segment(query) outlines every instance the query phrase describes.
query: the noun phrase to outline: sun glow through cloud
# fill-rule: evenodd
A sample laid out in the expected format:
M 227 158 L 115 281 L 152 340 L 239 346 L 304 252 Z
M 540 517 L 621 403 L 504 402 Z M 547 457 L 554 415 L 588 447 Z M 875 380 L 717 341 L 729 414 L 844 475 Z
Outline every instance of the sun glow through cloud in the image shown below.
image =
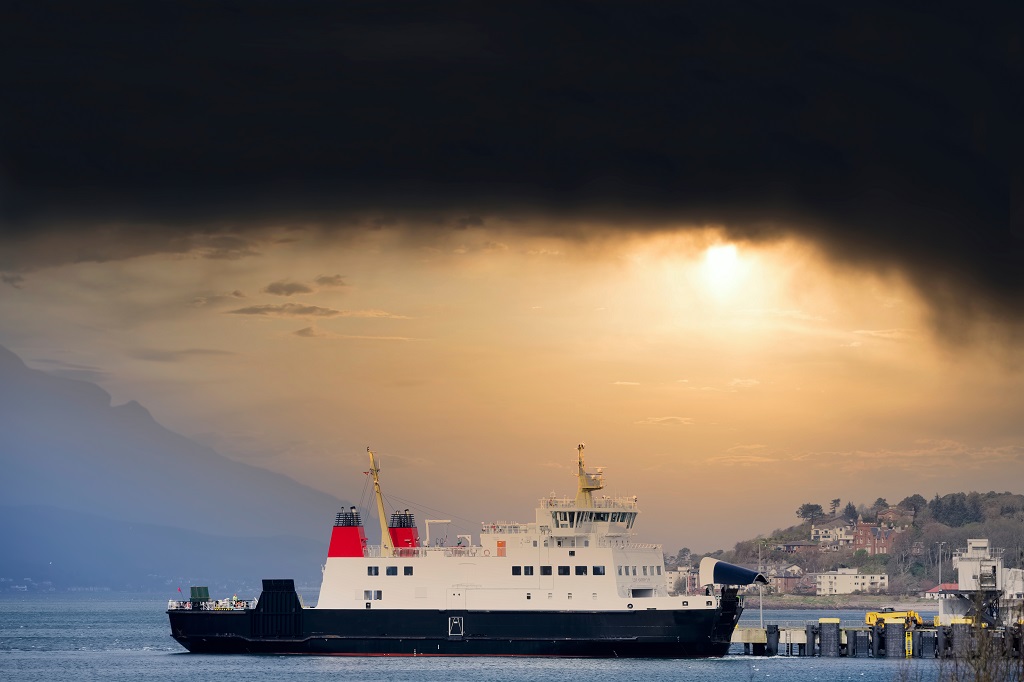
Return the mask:
M 742 275 L 742 264 L 739 257 L 737 247 L 732 244 L 709 247 L 705 252 L 703 268 L 703 277 L 712 294 L 718 297 L 724 297 L 735 291 Z

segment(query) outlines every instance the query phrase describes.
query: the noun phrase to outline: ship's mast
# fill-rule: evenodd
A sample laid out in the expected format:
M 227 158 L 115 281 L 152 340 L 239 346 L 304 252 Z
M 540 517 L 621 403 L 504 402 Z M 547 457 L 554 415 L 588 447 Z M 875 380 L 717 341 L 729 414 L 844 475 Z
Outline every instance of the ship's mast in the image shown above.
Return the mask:
M 374 453 L 367 446 L 367 450 L 371 464 L 370 473 L 372 476 L 382 535 L 381 540 L 381 548 L 382 556 L 391 556 L 394 552 L 394 547 L 391 538 L 386 516 L 379 480 L 379 468 L 376 462 Z
M 589 474 L 585 471 L 584 452 L 584 444 L 578 444 L 578 490 L 575 502 L 577 508 L 593 506 L 592 492 L 603 488 L 603 482 L 600 467 L 596 475 Z

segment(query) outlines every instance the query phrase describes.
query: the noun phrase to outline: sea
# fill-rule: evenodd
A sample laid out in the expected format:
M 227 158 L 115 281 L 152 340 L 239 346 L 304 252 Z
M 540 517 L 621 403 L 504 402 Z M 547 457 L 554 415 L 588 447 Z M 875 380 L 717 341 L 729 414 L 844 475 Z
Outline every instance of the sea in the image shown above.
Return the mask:
M 473 658 L 373 658 L 189 654 L 171 638 L 166 611 L 168 597 L 104 592 L 82 593 L 0 593 L 0 680 L 22 682 L 80 680 L 143 681 L 147 680 L 244 681 L 276 680 L 421 682 L 461 680 L 590 682 L 642 680 L 646 682 L 722 680 L 735 681 L 806 682 L 832 680 L 930 682 L 946 678 L 938 661 L 855 658 L 830 659 L 780 656 L 768 658 L 745 655 L 740 644 L 722 659 L 690 660 Z M 797 625 L 827 617 L 839 617 L 844 624 L 863 624 L 863 610 L 763 610 L 763 614 L 749 602 L 740 624 L 754 626 L 760 622 Z

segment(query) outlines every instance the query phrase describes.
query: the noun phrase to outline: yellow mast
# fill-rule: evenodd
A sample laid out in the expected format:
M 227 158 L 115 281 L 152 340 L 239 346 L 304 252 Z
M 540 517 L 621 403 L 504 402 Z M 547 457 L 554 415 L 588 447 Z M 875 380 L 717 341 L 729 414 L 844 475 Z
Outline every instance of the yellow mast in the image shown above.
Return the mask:
M 382 535 L 381 542 L 381 550 L 382 556 L 391 556 L 394 552 L 394 547 L 392 543 L 388 526 L 379 480 L 379 468 L 376 462 L 374 453 L 367 447 L 371 466 L 370 471 L 372 476 Z
M 584 454 L 584 444 L 578 444 L 578 490 L 575 502 L 577 508 L 593 506 L 592 492 L 603 488 L 603 482 L 600 467 L 597 474 L 593 475 L 586 473 L 585 469 Z

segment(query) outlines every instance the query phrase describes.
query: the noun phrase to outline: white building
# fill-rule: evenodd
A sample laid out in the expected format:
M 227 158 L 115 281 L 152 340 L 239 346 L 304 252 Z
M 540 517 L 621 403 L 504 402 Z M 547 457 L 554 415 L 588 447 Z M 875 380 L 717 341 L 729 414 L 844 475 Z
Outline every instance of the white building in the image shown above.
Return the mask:
M 817 596 L 844 594 L 850 594 L 856 591 L 867 593 L 885 592 L 888 588 L 888 574 L 877 575 L 873 574 L 859 574 L 856 569 L 848 568 L 843 568 L 833 572 L 823 573 L 815 575 Z

